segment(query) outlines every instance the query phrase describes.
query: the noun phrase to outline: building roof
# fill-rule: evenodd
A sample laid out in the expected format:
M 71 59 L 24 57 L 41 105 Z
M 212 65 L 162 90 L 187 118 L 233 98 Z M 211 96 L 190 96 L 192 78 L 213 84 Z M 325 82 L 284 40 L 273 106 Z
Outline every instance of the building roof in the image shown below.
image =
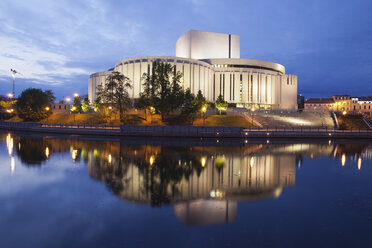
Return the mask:
M 335 101 L 331 98 L 310 98 L 305 101 L 305 104 L 333 104 L 334 102 Z
M 372 101 L 372 96 L 364 96 L 360 97 L 356 97 L 358 98 L 358 101 Z

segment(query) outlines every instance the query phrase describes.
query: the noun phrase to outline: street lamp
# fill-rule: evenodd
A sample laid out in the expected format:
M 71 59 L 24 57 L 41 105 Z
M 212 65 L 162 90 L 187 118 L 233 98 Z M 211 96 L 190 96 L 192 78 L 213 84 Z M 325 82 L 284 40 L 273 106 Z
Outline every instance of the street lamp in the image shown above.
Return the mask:
M 343 112 L 344 117 L 347 113 L 346 111 L 343 111 Z
M 251 124 L 253 127 L 253 113 L 255 110 L 255 109 L 253 106 L 251 109 Z
M 66 97 L 65 99 L 68 104 L 71 100 L 71 98 L 70 97 Z
M 80 94 L 76 93 L 75 92 L 74 97 L 78 97 L 79 95 Z
M 205 125 L 205 121 L 206 117 L 205 119 L 206 115 L 205 116 L 207 108 L 206 106 L 203 106 L 201 110 L 203 114 L 203 125 Z
M 14 109 L 8 109 L 6 110 L 9 114 L 10 113 L 14 112 Z
M 45 106 L 45 110 L 48 112 L 50 109 L 51 108 L 47 106 L 46 108 Z M 47 113 L 47 123 L 48 121 L 49 113 Z
M 71 109 L 71 111 L 73 112 L 74 120 L 74 124 L 75 122 L 75 112 L 76 108 L 74 105 Z
M 9 93 L 7 94 L 8 98 L 13 98 L 13 94 L 11 93 Z
M 109 111 L 110 120 L 110 124 L 112 124 L 111 121 L 111 117 L 112 111 L 111 113 L 112 107 L 113 106 L 109 106 L 108 108 L 110 112 Z

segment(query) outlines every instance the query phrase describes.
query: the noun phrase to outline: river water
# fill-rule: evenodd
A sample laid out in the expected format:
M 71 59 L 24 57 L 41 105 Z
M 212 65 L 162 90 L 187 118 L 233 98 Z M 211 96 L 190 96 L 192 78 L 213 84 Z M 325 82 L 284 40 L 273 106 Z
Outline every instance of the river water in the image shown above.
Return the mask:
M 257 140 L 149 139 L 139 138 L 106 140 L 102 138 L 82 136 L 46 136 L 1 132 L 0 137 L 0 247 L 199 247 L 372 247 L 372 144 L 367 141 L 305 140 Z

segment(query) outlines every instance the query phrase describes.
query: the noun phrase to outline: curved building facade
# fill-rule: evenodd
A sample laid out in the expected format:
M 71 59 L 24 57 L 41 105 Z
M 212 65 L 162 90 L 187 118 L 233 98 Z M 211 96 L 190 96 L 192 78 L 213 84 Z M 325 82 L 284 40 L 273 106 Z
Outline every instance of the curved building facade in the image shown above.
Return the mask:
M 190 89 L 192 93 L 196 94 L 200 89 L 208 101 L 215 101 L 220 94 L 228 103 L 236 103 L 238 107 L 251 107 L 269 109 L 274 108 L 293 109 L 297 107 L 297 76 L 285 74 L 285 67 L 279 64 L 267 61 L 247 59 L 240 59 L 240 38 L 236 35 L 222 34 L 191 30 L 179 38 L 176 45 L 176 57 L 160 56 L 141 57 L 125 59 L 117 62 L 112 70 L 121 72 L 131 80 L 132 86 L 130 90 L 130 94 L 133 99 L 138 98 L 143 89 L 142 88 L 143 83 L 142 77 L 143 73 L 151 73 L 152 61 L 160 61 L 169 63 L 175 66 L 175 70 L 180 71 L 183 75 L 181 82 L 181 86 L 185 89 Z M 92 74 L 89 80 L 89 99 L 92 103 L 96 97 L 96 90 L 98 85 L 103 84 L 111 71 L 105 71 Z M 210 47 L 216 50 L 215 55 Z

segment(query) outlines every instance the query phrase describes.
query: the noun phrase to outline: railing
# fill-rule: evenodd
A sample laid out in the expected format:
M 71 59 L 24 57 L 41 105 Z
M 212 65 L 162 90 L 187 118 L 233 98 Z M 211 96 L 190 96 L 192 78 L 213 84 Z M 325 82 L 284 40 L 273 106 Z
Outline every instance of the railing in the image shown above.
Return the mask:
M 372 133 L 372 130 L 368 129 L 354 129 L 342 130 L 333 128 L 323 127 L 284 127 L 286 128 L 280 127 L 271 127 L 261 128 L 253 127 L 244 128 L 245 133 L 246 132 L 253 132 L 257 131 L 264 132 L 337 132 L 341 133 L 358 132 Z

